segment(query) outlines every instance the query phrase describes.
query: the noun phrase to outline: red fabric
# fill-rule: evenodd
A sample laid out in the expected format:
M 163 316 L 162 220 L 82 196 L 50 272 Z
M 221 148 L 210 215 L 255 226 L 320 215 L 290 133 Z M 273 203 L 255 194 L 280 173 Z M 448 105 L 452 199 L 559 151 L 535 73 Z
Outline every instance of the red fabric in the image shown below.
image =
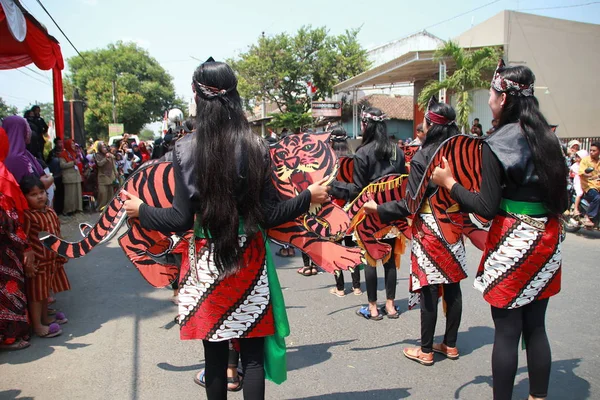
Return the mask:
M 64 127 L 64 107 L 63 102 L 62 71 L 64 67 L 64 62 L 59 44 L 33 16 L 24 11 L 27 28 L 27 33 L 24 42 L 17 42 L 10 32 L 6 22 L 4 10 L 0 7 L 0 47 L 0 70 L 19 68 L 33 63 L 41 70 L 53 70 L 53 79 L 55 126 L 57 136 L 62 138 Z
M 64 150 L 60 153 L 60 157 L 64 159 L 67 162 L 72 162 L 70 161 L 76 162 L 77 158 L 77 154 L 72 148 L 73 141 L 72 139 L 68 139 L 64 141 Z

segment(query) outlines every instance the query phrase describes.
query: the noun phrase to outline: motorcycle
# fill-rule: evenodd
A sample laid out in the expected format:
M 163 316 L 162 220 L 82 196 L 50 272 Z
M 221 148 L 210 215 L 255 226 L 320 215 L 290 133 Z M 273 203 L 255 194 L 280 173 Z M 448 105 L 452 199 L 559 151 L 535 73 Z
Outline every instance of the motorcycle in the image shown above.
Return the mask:
M 586 214 L 589 208 L 589 203 L 585 199 L 581 198 L 579 205 L 577 212 L 576 213 L 575 206 L 576 194 L 575 189 L 572 183 L 569 183 L 567 188 L 569 193 L 569 207 L 563 215 L 563 222 L 565 231 L 572 233 L 579 231 L 582 227 L 588 230 L 600 230 L 600 214 L 591 221 L 595 224 L 591 227 L 585 227 L 583 221 Z M 590 173 L 593 171 L 592 167 L 585 170 L 586 173 Z

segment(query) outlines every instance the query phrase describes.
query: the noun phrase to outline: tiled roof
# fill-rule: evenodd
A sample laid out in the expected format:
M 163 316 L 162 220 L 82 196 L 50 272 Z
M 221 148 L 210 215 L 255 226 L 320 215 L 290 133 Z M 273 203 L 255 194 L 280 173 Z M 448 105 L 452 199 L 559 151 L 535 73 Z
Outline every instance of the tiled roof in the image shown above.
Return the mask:
M 389 118 L 394 119 L 413 121 L 414 116 L 413 96 L 403 96 L 395 95 L 393 96 L 381 94 L 374 94 L 372 95 L 366 96 L 359 100 L 359 104 L 369 107 L 375 107 L 381 109 Z

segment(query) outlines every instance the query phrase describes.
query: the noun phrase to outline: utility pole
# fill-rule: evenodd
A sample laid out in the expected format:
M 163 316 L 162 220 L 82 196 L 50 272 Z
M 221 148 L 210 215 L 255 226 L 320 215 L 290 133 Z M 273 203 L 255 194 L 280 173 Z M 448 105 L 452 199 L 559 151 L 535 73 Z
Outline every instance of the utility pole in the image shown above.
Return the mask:
M 113 119 L 113 123 L 117 123 L 117 119 L 116 100 L 116 82 L 114 79 L 112 82 L 112 99 L 113 107 L 112 111 Z

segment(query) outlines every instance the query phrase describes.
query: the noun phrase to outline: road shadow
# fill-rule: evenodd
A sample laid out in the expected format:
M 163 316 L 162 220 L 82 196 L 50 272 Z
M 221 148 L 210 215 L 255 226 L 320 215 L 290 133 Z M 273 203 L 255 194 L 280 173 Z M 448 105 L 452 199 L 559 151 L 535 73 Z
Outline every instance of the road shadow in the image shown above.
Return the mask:
M 378 389 L 366 391 L 354 392 L 344 392 L 325 394 L 307 397 L 297 397 L 289 398 L 289 400 L 351 400 L 376 399 L 401 399 L 410 397 L 409 388 L 394 388 L 392 389 Z
M 61 327 L 63 335 L 53 338 L 42 338 L 32 335 L 31 346 L 23 351 L 1 353 L 0 362 L 8 364 L 23 364 L 44 358 L 54 353 L 55 348 L 63 347 L 72 351 L 94 345 L 92 339 L 85 337 L 95 332 L 108 322 L 125 318 L 131 318 L 137 335 L 140 321 L 149 318 L 171 312 L 174 317 L 177 312 L 176 307 L 167 299 L 152 298 L 157 289 L 146 282 L 138 271 L 129 261 L 115 242 L 111 241 L 108 245 L 100 245 L 83 258 L 71 260 L 64 266 L 71 285 L 71 290 L 55 294 L 56 302 L 52 307 L 65 313 L 70 321 Z M 77 240 L 81 238 L 77 224 L 87 218 L 93 222 L 94 216 L 85 215 L 71 221 L 68 225 L 62 228 L 64 236 L 67 240 Z M 137 351 L 137 343 L 132 343 L 133 350 Z M 133 358 L 137 359 L 136 352 Z
M 552 362 L 549 391 L 549 398 L 579 400 L 589 399 L 590 394 L 590 383 L 585 379 L 576 375 L 575 370 L 579 365 L 582 359 L 557 360 Z M 520 379 L 522 374 L 525 374 L 525 379 L 520 380 L 513 390 L 513 398 L 527 398 L 529 393 L 529 380 L 527 377 L 527 367 L 522 367 L 517 370 L 517 375 L 515 380 Z M 492 380 L 492 376 L 480 376 L 476 377 L 472 380 L 462 385 L 455 391 L 454 398 L 459 399 L 465 396 L 461 397 L 461 391 L 468 386 L 473 385 L 487 384 L 490 389 L 490 395 L 491 397 Z
M 204 368 L 205 364 L 203 363 L 185 366 L 176 366 L 172 364 L 164 362 L 156 364 L 158 365 L 156 366 L 160 369 L 173 372 L 179 372 L 198 371 L 203 368 Z
M 33 397 L 19 397 L 22 391 L 15 389 L 11 389 L 13 390 L 0 391 L 0 399 L 5 400 L 35 400 L 35 398 Z
M 298 370 L 316 365 L 324 362 L 330 359 L 332 356 L 330 349 L 334 347 L 346 345 L 356 340 L 354 339 L 348 340 L 334 342 L 293 346 L 287 348 L 287 359 L 288 371 Z

